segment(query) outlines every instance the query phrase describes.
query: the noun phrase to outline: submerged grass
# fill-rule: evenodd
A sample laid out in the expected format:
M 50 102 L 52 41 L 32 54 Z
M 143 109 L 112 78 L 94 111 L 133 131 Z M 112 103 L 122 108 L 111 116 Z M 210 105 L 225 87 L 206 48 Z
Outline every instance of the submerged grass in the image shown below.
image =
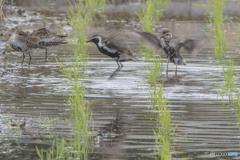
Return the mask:
M 214 37 L 213 41 L 212 41 L 215 53 L 217 63 L 221 65 L 223 74 L 223 82 L 221 86 L 222 90 L 221 92 L 222 98 L 224 95 L 228 96 L 229 101 L 229 105 L 230 107 L 233 103 L 233 93 L 235 89 L 234 86 L 235 85 L 234 80 L 234 59 L 231 59 L 227 60 L 225 56 L 228 43 L 230 36 L 227 37 L 223 28 L 224 18 L 225 20 L 223 13 L 223 8 L 225 4 L 225 0 L 211 0 L 212 5 L 211 6 L 211 15 L 209 18 L 210 23 L 212 27 L 211 29 L 214 36 Z
M 240 93 L 237 93 L 237 99 L 236 112 L 237 123 L 239 128 L 239 132 L 240 130 Z
M 91 15 L 88 17 L 90 17 L 94 20 L 96 20 L 96 13 L 94 12 L 98 11 L 98 15 L 103 18 L 104 17 L 101 11 L 102 10 L 103 10 L 106 5 L 106 0 L 89 0 L 85 1 L 86 3 L 87 12 Z
M 155 28 L 156 24 L 163 15 L 162 13 L 162 9 L 171 1 L 169 0 L 147 0 L 145 5 L 142 6 L 142 11 L 141 11 L 135 14 L 138 16 L 138 17 L 140 21 L 142 26 L 142 30 L 146 32 L 149 32 L 154 33 Z M 156 58 L 156 56 L 152 54 L 152 52 L 148 47 L 144 47 L 144 49 L 143 53 L 146 53 L 146 58 L 147 60 L 151 58 Z
M 167 103 L 167 98 L 164 98 L 163 93 L 163 84 L 158 84 L 157 81 L 161 75 L 163 68 L 162 64 L 161 59 L 159 60 L 154 60 L 157 61 L 153 63 L 149 68 L 147 75 L 148 80 L 151 86 L 149 90 L 149 96 L 154 110 L 157 110 L 156 124 L 155 129 L 153 129 L 154 136 L 155 140 L 155 147 L 154 154 L 161 158 L 162 159 L 171 159 L 171 152 L 175 151 L 174 150 L 174 146 L 173 143 L 174 139 L 174 135 L 176 127 L 173 127 L 173 123 L 171 123 L 171 118 L 170 109 Z
M 154 9 L 154 3 L 153 5 L 152 1 L 148 0 L 146 3 L 147 6 L 144 6 L 143 4 L 142 11 L 138 13 L 136 13 L 138 17 L 141 22 L 142 25 L 142 29 L 147 32 L 154 32 L 154 27 L 156 24 L 155 13 L 153 9 Z
M 223 77 L 224 79 L 222 85 L 222 96 L 227 95 L 229 100 L 229 106 L 232 106 L 234 101 L 233 94 L 235 90 L 234 72 L 234 64 L 233 64 L 234 62 L 231 58 L 228 63 L 229 64 L 226 64 L 222 65 Z
M 163 15 L 162 13 L 162 9 L 167 6 L 167 4 L 172 0 L 147 0 L 145 5 L 142 6 L 142 11 L 137 13 L 136 13 L 138 17 L 142 24 L 142 29 L 147 32 L 152 32 L 154 31 L 154 27 L 156 24 L 160 19 Z
M 78 40 L 77 47 L 73 49 L 74 60 L 71 63 L 71 65 L 64 64 L 57 61 L 60 67 L 62 72 L 68 79 L 70 83 L 70 97 L 68 102 L 72 111 L 70 117 L 70 121 L 74 122 L 73 135 L 67 138 L 67 142 L 64 137 L 60 139 L 56 139 L 53 144 L 48 153 L 44 154 L 43 150 L 39 150 L 37 147 L 37 152 L 41 160 L 64 159 L 70 159 L 74 158 L 87 159 L 88 150 L 89 132 L 89 124 L 93 124 L 92 116 L 92 112 L 90 109 L 90 103 L 88 103 L 84 97 L 86 93 L 86 90 L 83 84 L 83 81 L 85 76 L 84 71 L 86 70 L 88 61 L 88 55 L 86 52 L 86 39 L 84 35 L 85 30 L 87 29 L 91 21 L 97 18 L 95 12 L 100 8 L 105 6 L 107 0 L 89 0 L 87 1 L 80 1 L 70 4 L 69 11 L 67 14 L 69 18 L 68 20 L 71 24 L 75 33 L 75 35 Z
M 145 48 L 146 58 L 151 60 L 152 63 L 146 73 L 149 84 L 150 82 L 149 97 L 150 99 L 154 110 L 157 110 L 156 124 L 155 129 L 153 129 L 154 136 L 155 140 L 155 148 L 154 153 L 157 157 L 161 157 L 161 159 L 171 159 L 171 151 L 174 151 L 174 146 L 173 144 L 175 128 L 173 130 L 173 125 L 171 122 L 171 118 L 170 109 L 167 104 L 167 99 L 163 95 L 163 84 L 158 84 L 157 81 L 161 78 L 161 74 L 163 70 L 163 65 L 161 61 L 161 56 L 157 57 L 148 47 Z M 146 0 L 146 6 L 143 5 L 142 12 L 138 13 L 137 14 L 142 25 L 143 30 L 147 32 L 154 32 L 154 28 L 157 22 L 162 15 L 161 9 L 166 6 L 166 5 L 169 0 Z
M 240 95 L 238 92 L 237 95 L 237 102 L 235 102 L 236 98 L 234 100 L 234 92 L 236 91 L 234 75 L 234 58 L 226 59 L 225 55 L 228 44 L 228 42 L 230 38 L 230 36 L 227 37 L 223 28 L 224 17 L 223 14 L 223 9 L 225 1 L 223 0 L 211 0 L 212 4 L 211 11 L 212 9 L 212 16 L 208 18 L 212 27 L 212 32 L 214 36 L 213 43 L 216 59 L 221 66 L 222 67 L 223 77 L 223 81 L 221 87 L 221 93 L 222 97 L 227 95 L 228 99 L 228 106 L 233 108 L 235 104 L 236 105 L 236 109 L 237 125 L 238 125 L 240 131 L 240 127 L 239 125 L 240 121 Z M 240 39 L 240 30 L 239 23 L 237 29 L 239 38 L 238 42 Z M 231 20 L 230 20 L 234 26 L 235 28 L 235 26 Z M 230 55 L 227 56 L 231 57 Z
M 209 19 L 210 25 L 212 26 L 211 28 L 212 34 L 213 32 L 214 37 L 213 41 L 212 41 L 216 57 L 216 59 L 218 62 L 218 63 L 222 64 L 225 57 L 225 53 L 228 45 L 229 37 L 227 39 L 227 37 L 223 28 L 224 17 L 223 14 L 224 0 L 211 0 L 212 5 L 211 6 L 211 13 Z
M 155 58 L 152 60 L 152 64 L 150 65 L 148 70 L 147 71 L 147 77 L 148 81 L 151 85 L 152 86 L 156 86 L 157 82 L 157 80 L 161 78 L 161 74 L 164 68 L 164 67 L 161 61 L 161 56 L 158 57 L 158 58 L 154 55 L 156 54 L 152 54 L 157 58 Z
M 158 22 L 162 16 L 163 17 L 162 9 L 166 7 L 171 1 L 172 0 L 152 0 L 153 6 L 153 11 L 155 12 L 154 17 Z
M 84 1 L 80 0 L 77 2 L 70 3 L 69 11 L 67 13 L 69 20 L 72 25 L 74 25 L 73 28 L 77 27 L 81 27 L 81 24 L 82 20 L 86 20 L 90 22 L 90 21 L 95 20 L 96 20 L 96 14 L 98 13 L 99 16 L 103 18 L 104 17 L 101 11 L 100 12 L 101 8 L 103 10 L 106 5 L 106 0 L 90 0 Z M 83 18 L 84 17 L 86 18 Z

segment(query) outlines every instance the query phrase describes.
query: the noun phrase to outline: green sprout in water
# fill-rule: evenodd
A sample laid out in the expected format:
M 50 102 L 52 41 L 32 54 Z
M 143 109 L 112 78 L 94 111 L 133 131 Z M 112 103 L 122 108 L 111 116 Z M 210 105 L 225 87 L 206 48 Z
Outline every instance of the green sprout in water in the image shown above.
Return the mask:
M 155 14 L 153 8 L 153 4 L 152 2 L 148 0 L 146 3 L 147 6 L 143 6 L 142 11 L 142 12 L 137 13 L 137 17 L 138 15 L 140 22 L 141 20 L 143 30 L 147 32 L 152 32 L 154 31 L 154 27 L 156 23 L 156 19 L 154 17 Z
M 161 57 L 160 55 L 158 59 L 155 55 L 154 58 L 155 57 L 152 61 L 152 63 L 147 71 L 147 78 L 149 83 L 153 86 L 155 86 L 157 82 L 157 81 L 161 76 L 161 74 L 164 68 L 162 63 L 161 61 Z M 152 54 L 154 55 L 156 54 Z
M 225 34 L 225 32 L 223 28 L 224 17 L 223 14 L 224 0 L 211 0 L 212 3 L 211 8 L 211 15 L 209 18 L 210 25 L 212 26 L 211 30 L 214 36 L 214 37 L 213 41 L 212 41 L 216 57 L 220 64 L 224 62 L 223 61 L 225 57 L 225 53 L 228 45 L 229 37 L 227 38 Z
M 78 158 L 83 159 L 87 159 L 88 148 L 89 132 L 89 124 L 93 124 L 92 116 L 92 112 L 90 108 L 91 103 L 87 103 L 85 98 L 86 90 L 83 84 L 84 76 L 84 71 L 86 70 L 88 61 L 88 55 L 86 52 L 86 39 L 84 35 L 84 31 L 88 28 L 91 20 L 95 19 L 96 11 L 97 10 L 104 7 L 106 3 L 106 0 L 90 0 L 86 1 L 80 1 L 70 4 L 69 12 L 67 14 L 69 18 L 68 20 L 76 34 L 75 34 L 78 41 L 77 46 L 73 50 L 74 61 L 71 62 L 71 65 L 64 64 L 57 61 L 62 71 L 70 82 L 70 88 L 69 95 L 70 93 L 69 104 L 72 112 L 71 113 L 70 120 L 75 123 L 74 128 L 74 134 L 66 141 L 64 138 L 60 139 L 56 139 L 53 144 L 48 153 L 44 156 L 43 150 L 39 150 L 37 147 L 37 152 L 41 160 L 66 159 Z
M 157 57 L 149 48 L 145 48 L 146 55 L 148 59 L 152 58 L 152 63 L 146 73 L 149 84 L 150 82 L 149 97 L 153 105 L 153 109 L 156 109 L 158 113 L 156 119 L 156 124 L 155 129 L 153 129 L 154 136 L 155 140 L 155 147 L 154 154 L 163 159 L 171 159 L 171 151 L 174 151 L 173 141 L 174 139 L 174 135 L 176 127 L 174 129 L 172 124 L 171 119 L 170 109 L 167 104 L 167 99 L 164 98 L 163 93 L 163 84 L 158 84 L 157 82 L 161 76 L 163 69 L 163 65 L 161 61 L 161 56 Z M 161 9 L 166 5 L 167 0 L 152 0 L 154 1 L 147 0 L 146 5 L 147 6 L 143 6 L 142 12 L 138 13 L 137 14 L 142 24 L 143 30 L 147 32 L 154 32 L 154 28 L 156 23 L 162 15 Z
M 237 93 L 237 99 L 236 112 L 237 123 L 239 128 L 239 132 L 240 130 L 240 93 Z
M 229 100 L 230 106 L 233 105 L 233 99 L 234 101 L 233 94 L 234 90 L 235 92 L 235 88 L 234 71 L 234 67 L 233 60 L 230 59 L 228 63 L 229 64 L 223 64 L 222 66 L 223 76 L 224 80 L 223 78 L 222 89 L 222 96 L 227 95 Z

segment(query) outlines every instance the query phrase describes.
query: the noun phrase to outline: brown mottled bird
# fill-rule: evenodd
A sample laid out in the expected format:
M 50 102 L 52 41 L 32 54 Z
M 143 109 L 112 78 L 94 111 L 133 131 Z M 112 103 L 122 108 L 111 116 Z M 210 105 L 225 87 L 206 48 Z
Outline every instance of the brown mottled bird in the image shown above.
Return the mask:
M 25 32 L 20 29 L 17 28 L 10 38 L 9 41 L 10 46 L 15 50 L 23 53 L 23 57 L 22 66 L 25 58 L 25 53 L 29 54 L 29 61 L 28 65 L 30 65 L 31 60 L 31 56 L 30 54 L 31 50 L 39 48 L 41 49 L 45 49 L 47 55 L 47 47 L 49 46 L 62 44 L 66 44 L 67 42 L 62 39 L 55 38 L 50 34 L 44 34 L 46 35 L 40 34 L 40 33 L 42 29 L 37 30 L 30 34 Z M 46 59 L 46 56 L 45 57 Z
M 15 50 L 23 53 L 22 67 L 25 58 L 25 54 L 28 53 L 29 55 L 29 64 L 28 62 L 29 66 L 31 61 L 31 56 L 29 51 L 30 51 L 37 48 L 44 49 L 46 48 L 41 43 L 41 39 L 38 37 L 29 36 L 28 34 L 17 28 L 10 38 L 9 41 L 10 46 Z
M 198 40 L 188 39 L 184 41 L 180 41 L 180 39 L 176 37 L 175 38 L 169 30 L 165 30 L 162 32 L 162 36 L 159 38 L 155 35 L 151 33 L 147 32 L 140 32 L 128 30 L 124 30 L 124 35 L 139 41 L 148 45 L 153 49 L 158 52 L 161 48 L 162 49 L 164 50 L 167 57 L 167 68 L 166 73 L 168 77 L 168 65 L 169 61 L 170 61 L 176 65 L 176 70 L 175 74 L 177 75 L 177 65 L 186 65 L 186 61 L 184 60 L 183 59 L 180 53 L 180 48 L 182 47 L 184 48 L 190 53 L 196 54 L 199 50 L 203 48 L 203 43 Z
M 117 41 L 118 34 L 117 34 L 113 32 L 108 35 L 106 34 L 97 33 L 99 34 L 94 34 L 86 43 L 91 42 L 95 43 L 98 48 L 99 51 L 104 54 L 112 58 L 117 62 L 118 66 L 118 67 L 113 73 L 110 77 L 111 79 L 115 74 L 115 73 L 121 70 L 123 66 L 121 62 L 135 60 L 137 60 L 134 55 L 132 51 L 130 49 L 128 45 L 124 44 L 122 44 L 118 39 Z
M 62 44 L 67 44 L 67 43 L 63 38 L 68 36 L 66 35 L 58 35 L 50 31 L 45 28 L 41 28 L 37 30 L 34 30 L 30 35 L 30 36 L 39 37 L 43 42 L 44 47 L 45 45 L 45 59 L 47 59 L 47 47 L 52 46 L 54 46 Z

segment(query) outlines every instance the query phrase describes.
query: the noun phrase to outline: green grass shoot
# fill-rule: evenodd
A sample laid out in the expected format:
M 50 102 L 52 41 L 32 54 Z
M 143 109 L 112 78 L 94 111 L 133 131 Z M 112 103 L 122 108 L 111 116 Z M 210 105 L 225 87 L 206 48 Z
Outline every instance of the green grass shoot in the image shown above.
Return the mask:
M 216 60 L 221 64 L 225 58 L 225 53 L 228 45 L 229 37 L 227 39 L 227 37 L 223 28 L 224 17 L 223 14 L 224 0 L 211 0 L 212 5 L 211 6 L 211 13 L 209 19 L 210 25 L 212 26 L 211 30 L 213 34 L 214 38 L 212 42 L 214 49 L 216 57 Z
M 45 155 L 42 149 L 40 151 L 37 147 L 37 152 L 41 160 L 65 159 L 78 158 L 83 159 L 87 159 L 88 150 L 89 132 L 89 124 L 94 124 L 92 118 L 92 112 L 90 109 L 90 104 L 92 103 L 87 103 L 85 97 L 84 97 L 87 91 L 84 86 L 83 81 L 85 76 L 84 71 L 86 70 L 88 61 L 88 55 L 86 51 L 86 39 L 84 35 L 84 31 L 88 28 L 91 21 L 92 20 L 96 19 L 96 10 L 103 9 L 106 4 L 106 0 L 89 0 L 85 2 L 81 1 L 70 3 L 69 11 L 67 13 L 69 22 L 72 26 L 76 34 L 75 35 L 78 40 L 77 46 L 73 49 L 74 60 L 71 62 L 71 66 L 57 61 L 63 74 L 68 78 L 70 87 L 69 93 L 70 97 L 68 102 L 71 109 L 70 121 L 72 121 L 75 123 L 72 136 L 68 137 L 67 142 L 64 137 L 60 139 L 56 139 L 53 144 L 49 150 Z
M 142 10 L 141 12 L 137 13 L 136 13 L 139 18 L 139 19 L 141 22 L 143 31 L 149 32 L 153 32 L 154 31 L 154 27 L 156 24 L 156 19 L 154 17 L 155 13 L 153 9 L 154 8 L 153 3 L 149 0 L 146 3 L 147 6 L 143 5 Z
M 229 104 L 230 106 L 233 105 L 234 97 L 233 99 L 233 94 L 236 88 L 235 88 L 234 71 L 234 63 L 232 59 L 230 59 L 228 63 L 229 64 L 223 64 L 222 67 L 223 75 L 222 92 L 222 96 L 227 95 L 229 100 Z
M 240 131 L 240 93 L 237 93 L 237 100 L 236 111 L 236 115 L 237 123 Z
M 153 129 L 154 136 L 155 140 L 155 147 L 154 154 L 163 159 L 171 159 L 171 153 L 174 149 L 173 142 L 174 138 L 174 134 L 176 127 L 174 128 L 171 122 L 171 118 L 170 109 L 167 104 L 167 99 L 163 95 L 163 84 L 158 84 L 159 79 L 161 78 L 161 74 L 163 70 L 163 65 L 161 61 L 161 56 L 157 57 L 149 48 L 145 47 L 146 59 L 151 59 L 152 63 L 149 68 L 146 72 L 147 79 L 150 84 L 149 95 L 154 110 L 157 110 L 156 123 L 155 129 Z M 154 32 L 155 28 L 154 28 L 157 22 L 162 15 L 162 8 L 167 4 L 165 3 L 170 1 L 166 0 L 147 0 L 145 5 L 143 5 L 142 12 L 136 13 L 142 25 L 142 29 L 147 32 Z

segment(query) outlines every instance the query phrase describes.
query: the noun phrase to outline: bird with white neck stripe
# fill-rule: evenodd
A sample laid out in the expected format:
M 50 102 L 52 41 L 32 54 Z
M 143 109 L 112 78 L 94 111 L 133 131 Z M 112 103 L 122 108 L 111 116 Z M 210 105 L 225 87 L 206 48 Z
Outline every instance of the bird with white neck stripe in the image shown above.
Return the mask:
M 99 33 L 92 36 L 91 37 L 86 43 L 91 42 L 95 43 L 98 48 L 99 51 L 104 54 L 112 58 L 117 62 L 118 66 L 118 67 L 113 73 L 110 77 L 110 79 L 119 71 L 121 70 L 123 66 L 121 62 L 135 60 L 137 60 L 128 45 L 120 43 L 118 39 L 117 41 L 117 38 L 119 34 L 115 34 L 111 33 L 107 37 L 107 34 L 103 35 Z

